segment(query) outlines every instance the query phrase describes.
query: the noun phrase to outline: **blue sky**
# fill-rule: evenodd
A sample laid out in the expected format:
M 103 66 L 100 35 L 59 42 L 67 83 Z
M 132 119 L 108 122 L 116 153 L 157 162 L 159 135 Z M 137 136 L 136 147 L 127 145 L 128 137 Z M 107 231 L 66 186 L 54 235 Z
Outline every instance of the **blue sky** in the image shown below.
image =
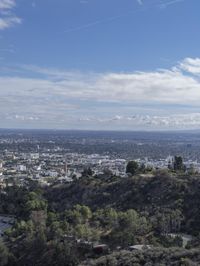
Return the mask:
M 130 130 L 191 129 L 200 128 L 200 112 L 199 108 L 200 96 L 200 36 L 199 32 L 200 18 L 199 14 L 200 6 L 200 0 L 34 0 L 0 0 L 0 119 L 1 127 L 18 128 L 38 128 Z

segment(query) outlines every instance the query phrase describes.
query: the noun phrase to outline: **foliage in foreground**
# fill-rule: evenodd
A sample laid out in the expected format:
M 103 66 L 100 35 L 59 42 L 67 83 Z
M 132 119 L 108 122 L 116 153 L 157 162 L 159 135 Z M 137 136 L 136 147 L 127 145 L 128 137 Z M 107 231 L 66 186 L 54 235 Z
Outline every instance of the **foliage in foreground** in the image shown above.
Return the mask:
M 92 178 L 87 176 L 69 185 L 53 186 L 49 188 L 41 188 L 36 184 L 31 183 L 25 188 L 14 186 L 0 191 L 0 208 L 2 213 L 15 215 L 17 220 L 13 227 L 7 230 L 3 239 L 4 243 L 0 243 L 0 265 L 4 266 L 17 265 L 39 265 L 103 265 L 147 265 L 200 265 L 200 212 L 199 208 L 200 198 L 200 178 L 196 176 L 190 176 L 157 172 L 153 177 L 148 175 L 131 177 L 126 179 L 115 177 Z M 187 249 L 181 248 L 183 243 L 180 238 L 171 238 L 168 233 L 189 233 L 195 236 L 194 240 L 187 245 Z M 93 246 L 99 243 L 105 244 L 109 247 L 107 256 L 93 253 Z M 151 245 L 153 249 L 149 250 L 128 252 L 129 246 L 137 244 Z M 121 251 L 116 253 L 120 246 Z

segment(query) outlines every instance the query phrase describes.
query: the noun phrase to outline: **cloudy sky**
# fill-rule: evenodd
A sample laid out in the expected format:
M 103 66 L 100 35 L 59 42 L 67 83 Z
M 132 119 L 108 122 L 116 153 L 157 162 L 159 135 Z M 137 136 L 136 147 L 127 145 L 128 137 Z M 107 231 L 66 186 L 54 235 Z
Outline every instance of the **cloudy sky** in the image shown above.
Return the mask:
M 100 129 L 111 130 L 162 130 L 185 129 L 200 129 L 200 15 L 200 0 L 26 0 L 0 0 L 0 128 L 7 128 Z

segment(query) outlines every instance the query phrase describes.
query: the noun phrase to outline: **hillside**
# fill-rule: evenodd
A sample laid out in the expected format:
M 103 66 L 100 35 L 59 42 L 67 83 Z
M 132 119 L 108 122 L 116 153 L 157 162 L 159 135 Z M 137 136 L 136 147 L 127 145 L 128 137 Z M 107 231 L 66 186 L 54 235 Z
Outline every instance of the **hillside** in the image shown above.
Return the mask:
M 179 210 L 183 217 L 182 228 L 190 233 L 191 229 L 194 232 L 200 230 L 200 212 L 199 208 L 200 198 L 200 176 L 189 176 L 162 174 L 163 173 L 153 176 L 153 177 L 146 175 L 137 176 L 124 179 L 119 178 L 101 179 L 90 178 L 82 179 L 72 184 L 59 187 L 53 187 L 48 190 L 47 197 L 51 207 L 56 210 L 62 211 L 67 208 L 71 208 L 75 204 L 87 205 L 93 210 L 109 207 L 118 210 L 123 210 L 134 209 L 140 212 L 144 212 L 151 216 L 155 215 L 157 212 L 166 213 L 177 210 Z
M 64 265 L 68 266 L 85 265 L 91 266 L 118 265 L 136 266 L 143 265 L 147 266 L 170 265 L 184 266 L 189 265 L 200 265 L 200 212 L 199 208 L 200 200 L 200 177 L 187 175 L 180 172 L 157 171 L 153 174 L 142 174 L 126 178 L 104 175 L 96 177 L 86 176 L 69 184 L 55 184 L 50 187 L 40 187 L 37 182 L 27 181 L 27 186 L 22 188 L 17 186 L 9 187 L 0 190 L 0 210 L 6 214 L 15 215 L 17 218 L 13 226 L 6 231 L 2 239 L 5 243 L 0 243 L 0 247 L 4 266 L 17 265 L 32 265 L 36 266 L 49 265 Z

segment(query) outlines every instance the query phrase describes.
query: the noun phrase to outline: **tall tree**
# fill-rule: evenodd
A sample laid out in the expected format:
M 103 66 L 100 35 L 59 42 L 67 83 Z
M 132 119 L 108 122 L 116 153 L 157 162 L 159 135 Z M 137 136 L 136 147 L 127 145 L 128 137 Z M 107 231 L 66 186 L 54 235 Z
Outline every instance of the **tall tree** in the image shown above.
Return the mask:
M 131 173 L 129 174 L 135 175 L 139 167 L 138 163 L 135 161 L 129 161 L 126 167 L 126 173 Z

